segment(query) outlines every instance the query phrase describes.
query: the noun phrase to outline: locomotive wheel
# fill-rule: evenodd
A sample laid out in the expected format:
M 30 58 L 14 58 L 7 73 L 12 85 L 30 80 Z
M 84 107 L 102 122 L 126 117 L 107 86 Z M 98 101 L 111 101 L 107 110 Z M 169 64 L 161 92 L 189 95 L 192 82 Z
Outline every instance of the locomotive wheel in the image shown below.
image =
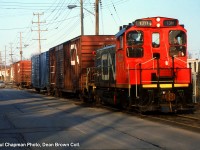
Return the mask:
M 138 107 L 138 111 L 142 112 L 146 112 L 150 110 L 151 112 L 153 109 L 153 103 L 152 105 L 154 97 L 153 93 L 149 92 L 147 93 L 145 93 L 143 97 L 141 97 L 143 98 L 139 100 Z
M 126 98 L 125 100 L 121 102 L 122 106 L 123 109 L 128 110 L 130 108 L 130 104 L 128 100 Z

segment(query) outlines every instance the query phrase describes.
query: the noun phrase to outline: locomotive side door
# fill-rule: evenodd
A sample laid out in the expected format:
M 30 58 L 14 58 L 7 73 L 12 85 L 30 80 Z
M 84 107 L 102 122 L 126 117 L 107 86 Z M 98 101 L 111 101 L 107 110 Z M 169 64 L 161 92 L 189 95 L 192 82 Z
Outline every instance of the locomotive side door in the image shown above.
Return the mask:
M 163 35 L 167 33 L 163 32 L 162 28 L 158 28 L 160 29 L 152 29 L 150 33 L 151 41 L 149 41 L 151 44 L 152 53 L 152 57 L 156 59 L 154 60 L 155 68 L 155 73 L 152 72 L 152 78 L 153 82 L 157 81 L 160 76 L 162 76 L 163 72 L 165 74 L 166 70 L 167 72 L 169 71 L 164 69 L 164 68 L 168 68 L 169 60 L 169 56 L 167 46 L 167 40 L 165 35 Z M 170 76 L 171 72 L 171 70 L 169 73 Z
M 173 82 L 174 76 L 173 66 L 172 57 L 170 57 L 169 46 L 168 38 L 169 30 L 167 30 L 164 28 L 160 28 L 158 29 L 152 29 L 151 31 L 152 49 L 153 57 L 156 58 L 155 63 L 156 70 L 155 75 L 157 76 L 152 77 L 153 82 L 162 81 L 162 83 L 166 83 Z

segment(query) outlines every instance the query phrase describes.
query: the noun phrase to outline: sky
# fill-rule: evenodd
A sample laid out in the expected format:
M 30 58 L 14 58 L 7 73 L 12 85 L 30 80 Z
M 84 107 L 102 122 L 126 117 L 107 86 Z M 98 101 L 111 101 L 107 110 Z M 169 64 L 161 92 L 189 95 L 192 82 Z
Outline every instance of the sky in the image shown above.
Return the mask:
M 20 32 L 21 34 L 22 47 L 23 55 L 23 59 L 30 59 L 32 55 L 39 53 L 38 34 L 38 16 L 35 14 L 40 14 L 40 25 L 41 33 L 40 31 L 41 41 L 41 52 L 47 51 L 52 47 L 78 36 L 81 34 L 80 11 L 80 7 L 72 9 L 68 9 L 67 5 L 75 5 L 80 6 L 80 2 L 80 0 L 0 0 L 0 16 L 1 20 L 0 27 L 0 50 L 1 56 L 0 61 L 5 62 L 5 57 L 7 64 L 11 62 L 11 55 L 14 62 L 20 60 Z M 184 24 L 188 34 L 188 50 L 193 58 L 200 58 L 200 14 L 200 0 L 100 0 L 99 8 L 100 18 L 99 25 L 100 29 L 99 31 L 100 35 L 115 35 L 119 30 L 119 26 L 127 24 L 137 19 L 142 18 L 159 16 L 164 17 L 174 18 L 178 19 L 180 24 Z M 95 0 L 83 0 L 84 14 L 84 35 L 95 35 L 95 16 L 85 10 L 88 10 L 94 13 L 94 6 Z

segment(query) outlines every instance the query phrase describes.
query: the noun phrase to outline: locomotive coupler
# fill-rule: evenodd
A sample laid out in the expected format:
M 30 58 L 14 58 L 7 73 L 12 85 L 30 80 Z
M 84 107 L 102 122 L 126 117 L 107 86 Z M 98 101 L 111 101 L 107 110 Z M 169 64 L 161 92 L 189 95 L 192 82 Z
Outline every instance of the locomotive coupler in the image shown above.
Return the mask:
M 167 102 L 171 102 L 175 100 L 176 96 L 175 94 L 169 91 L 163 91 L 162 95 L 162 99 L 166 100 Z

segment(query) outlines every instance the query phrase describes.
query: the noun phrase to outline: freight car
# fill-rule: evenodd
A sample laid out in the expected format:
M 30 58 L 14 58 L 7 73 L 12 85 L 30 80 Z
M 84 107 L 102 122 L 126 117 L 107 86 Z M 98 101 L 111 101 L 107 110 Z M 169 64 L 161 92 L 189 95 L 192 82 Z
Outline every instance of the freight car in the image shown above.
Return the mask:
M 178 20 L 173 18 L 157 17 L 148 18 L 138 19 L 126 26 L 120 27 L 120 31 L 116 35 L 116 45 L 109 46 L 96 50 L 95 65 L 96 66 L 87 68 L 86 87 L 83 94 L 86 99 L 102 103 L 106 103 L 123 107 L 124 108 L 134 108 L 142 112 L 150 111 L 173 112 L 189 110 L 189 111 L 193 111 L 194 107 L 192 99 L 192 92 L 191 69 L 187 67 L 187 32 L 183 25 L 180 25 Z
M 49 51 L 45 51 L 47 52 L 44 52 L 38 55 L 36 55 L 31 58 L 32 64 L 32 87 L 36 89 L 36 91 L 44 90 L 48 90 L 49 88 L 49 67 L 50 69 L 49 64 Z
M 92 53 L 97 49 L 105 46 L 109 44 L 114 44 L 116 38 L 112 35 L 85 35 L 83 36 L 79 36 L 54 47 L 49 50 L 50 70 L 50 93 L 60 96 L 64 93 L 73 93 L 77 95 L 83 92 L 80 92 L 84 89 L 86 82 L 86 68 L 94 66 L 94 58 Z
M 32 83 L 34 88 L 38 91 L 45 88 L 49 94 L 58 96 L 62 96 L 63 93 L 71 93 L 74 95 L 79 95 L 85 87 L 86 81 L 86 68 L 94 66 L 94 61 L 93 52 L 97 49 L 105 46 L 109 44 L 115 44 L 115 36 L 111 35 L 85 35 L 83 36 L 79 36 L 56 46 L 51 48 L 45 53 L 38 55 L 32 57 Z M 44 84 L 40 83 L 44 81 Z M 40 55 L 45 55 L 44 57 Z
M 29 60 L 22 60 L 20 61 L 19 61 L 15 63 L 11 66 L 13 66 L 13 80 L 16 85 L 20 87 L 31 87 L 31 61 Z

